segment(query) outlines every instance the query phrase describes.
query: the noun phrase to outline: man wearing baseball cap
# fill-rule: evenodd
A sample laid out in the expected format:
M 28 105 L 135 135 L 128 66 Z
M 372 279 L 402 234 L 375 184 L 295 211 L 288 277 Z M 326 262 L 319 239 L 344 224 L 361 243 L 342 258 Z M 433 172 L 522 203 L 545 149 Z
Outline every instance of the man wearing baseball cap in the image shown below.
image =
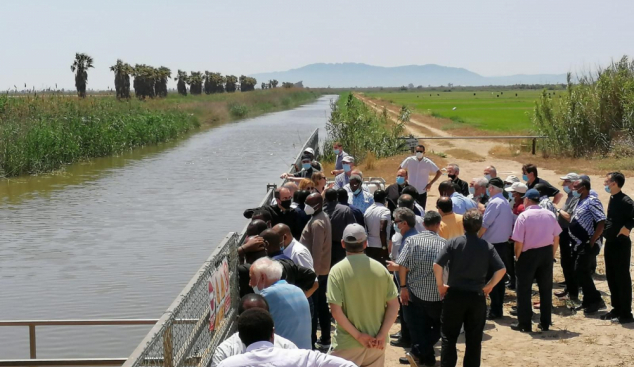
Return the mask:
M 313 158 L 312 159 L 311 165 L 318 171 L 322 171 L 322 167 L 320 163 L 321 162 L 316 161 L 315 158 L 315 152 L 313 148 L 308 147 L 303 151 L 303 155 L 309 155 Z
M 528 332 L 532 332 L 532 321 L 531 291 L 533 279 L 537 280 L 540 296 L 540 322 L 539 326 L 543 331 L 547 331 L 551 323 L 552 301 L 553 259 L 559 244 L 559 235 L 562 231 L 554 214 L 548 210 L 541 208 L 539 204 L 541 195 L 536 189 L 529 189 L 524 196 L 525 211 L 519 215 L 514 227 L 512 238 L 515 243 L 515 248 L 517 287 L 518 323 L 510 325 L 513 330 Z
M 580 176 L 576 173 L 572 172 L 564 176 L 560 177 L 565 195 L 565 202 L 562 208 L 557 210 L 558 223 L 562 229 L 560 236 L 560 251 L 561 265 L 564 277 L 565 285 L 565 289 L 560 292 L 556 292 L 555 296 L 560 297 L 564 297 L 569 294 L 568 289 L 578 288 L 578 283 L 574 274 L 574 262 L 570 235 L 568 229 L 573 212 L 577 205 L 579 199 L 572 194 L 574 182 L 580 180 Z M 572 300 L 577 302 L 577 299 Z
M 349 180 L 351 176 L 355 161 L 353 157 L 348 155 L 342 158 L 342 162 L 343 172 L 339 174 L 335 177 L 335 184 L 334 188 L 337 189 L 344 188 L 345 185 L 349 183 Z
M 503 197 L 504 187 L 504 183 L 501 179 L 496 177 L 491 179 L 488 183 L 486 191 L 490 198 L 485 210 L 482 221 L 482 228 L 479 233 L 480 237 L 493 245 L 499 256 L 504 262 L 508 269 L 508 249 L 509 251 L 508 241 L 512 233 L 514 221 L 511 207 L 507 199 Z M 490 294 L 491 301 L 491 305 L 488 317 L 491 320 L 503 317 L 503 302 L 505 291 L 505 282 L 499 282 Z M 493 276 L 493 272 L 489 272 L 489 279 Z
M 347 226 L 343 233 L 342 245 L 346 250 L 346 258 L 332 267 L 328 280 L 327 297 L 333 316 L 336 321 L 336 329 L 332 339 L 331 354 L 345 359 L 354 363 L 358 366 L 383 366 L 385 358 L 385 344 L 391 327 L 396 319 L 399 307 L 397 289 L 392 276 L 386 268 L 378 262 L 366 256 L 364 251 L 367 246 L 367 236 L 365 228 L 355 223 Z

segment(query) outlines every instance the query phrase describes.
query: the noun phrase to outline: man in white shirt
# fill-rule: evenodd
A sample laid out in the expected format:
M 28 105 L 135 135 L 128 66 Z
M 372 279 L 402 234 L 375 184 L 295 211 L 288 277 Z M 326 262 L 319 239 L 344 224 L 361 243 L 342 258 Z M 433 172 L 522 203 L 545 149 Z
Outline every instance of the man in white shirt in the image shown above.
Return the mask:
M 352 363 L 337 357 L 320 353 L 316 351 L 296 349 L 284 349 L 276 347 L 273 343 L 277 337 L 274 333 L 273 319 L 266 310 L 254 308 L 245 311 L 238 319 L 238 334 L 241 341 L 248 346 L 245 353 L 228 358 L 221 362 L 217 367 L 264 367 L 268 366 L 285 367 L 357 367 Z
M 374 203 L 364 212 L 364 219 L 366 228 L 368 235 L 368 245 L 365 251 L 367 256 L 377 261 L 385 266 L 389 256 L 388 245 L 388 235 L 390 231 L 391 221 L 391 213 L 385 204 L 387 196 L 387 193 L 383 190 L 378 190 L 374 192 Z
M 247 349 L 246 345 L 240 340 L 238 331 L 216 347 L 210 366 L 215 367 L 227 358 L 245 353 Z M 247 310 L 257 308 L 268 311 L 269 309 L 267 301 L 263 296 L 251 293 L 243 297 L 240 301 L 238 309 L 238 314 L 241 315 Z M 274 345 L 276 348 L 287 349 L 298 349 L 296 345 L 290 341 L 278 335 L 274 335 Z
M 408 170 L 408 183 L 416 188 L 419 194 L 416 201 L 426 210 L 427 192 L 436 181 L 440 177 L 442 173 L 438 168 L 436 164 L 428 158 L 424 157 L 425 153 L 425 149 L 424 145 L 417 145 L 415 156 L 411 156 L 407 158 L 401 163 L 400 168 Z M 430 183 L 429 178 L 430 173 L 436 173 Z
M 283 240 L 283 254 L 292 260 L 297 265 L 308 268 L 314 271 L 314 264 L 312 256 L 308 248 L 293 238 L 290 229 L 286 224 L 280 223 L 272 228 Z

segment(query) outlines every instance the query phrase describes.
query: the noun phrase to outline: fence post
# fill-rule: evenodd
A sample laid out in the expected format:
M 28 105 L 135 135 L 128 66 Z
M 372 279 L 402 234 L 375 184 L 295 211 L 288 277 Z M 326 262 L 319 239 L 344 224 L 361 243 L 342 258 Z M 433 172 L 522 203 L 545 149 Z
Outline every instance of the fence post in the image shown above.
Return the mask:
M 30 356 L 30 359 L 36 359 L 36 340 L 35 325 L 31 324 L 29 327 Z
M 173 352 L 172 331 L 172 327 L 170 326 L 165 329 L 163 336 L 163 355 L 164 361 L 163 367 L 173 367 Z
M 536 153 L 536 138 L 533 138 L 532 141 L 532 155 L 535 155 Z

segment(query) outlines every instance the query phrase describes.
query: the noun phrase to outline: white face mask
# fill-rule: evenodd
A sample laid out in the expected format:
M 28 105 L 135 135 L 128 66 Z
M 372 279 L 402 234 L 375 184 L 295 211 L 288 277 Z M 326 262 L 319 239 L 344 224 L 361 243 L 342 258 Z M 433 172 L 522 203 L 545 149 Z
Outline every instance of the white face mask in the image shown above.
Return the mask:
M 420 159 L 424 157 L 424 153 L 420 152 L 416 152 L 416 156 L 419 160 Z
M 311 206 L 307 205 L 305 205 L 305 209 L 304 210 L 307 215 L 313 215 L 315 213 L 315 209 Z

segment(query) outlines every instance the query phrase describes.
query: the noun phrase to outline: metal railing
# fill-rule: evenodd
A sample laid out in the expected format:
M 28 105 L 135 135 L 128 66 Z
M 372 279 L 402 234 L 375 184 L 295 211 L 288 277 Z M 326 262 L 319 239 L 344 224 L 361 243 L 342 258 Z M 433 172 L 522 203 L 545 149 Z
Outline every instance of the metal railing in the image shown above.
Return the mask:
M 412 136 L 406 137 L 399 137 L 399 139 L 407 140 L 411 151 L 413 152 L 415 148 L 418 144 L 418 140 L 459 140 L 480 139 L 478 140 L 501 139 L 511 140 L 514 139 L 532 139 L 532 147 L 531 151 L 532 155 L 536 155 L 536 139 L 544 139 L 548 136 L 533 136 L 527 135 L 529 136 L 451 136 L 443 137 L 437 136 L 431 137 L 416 137 Z

